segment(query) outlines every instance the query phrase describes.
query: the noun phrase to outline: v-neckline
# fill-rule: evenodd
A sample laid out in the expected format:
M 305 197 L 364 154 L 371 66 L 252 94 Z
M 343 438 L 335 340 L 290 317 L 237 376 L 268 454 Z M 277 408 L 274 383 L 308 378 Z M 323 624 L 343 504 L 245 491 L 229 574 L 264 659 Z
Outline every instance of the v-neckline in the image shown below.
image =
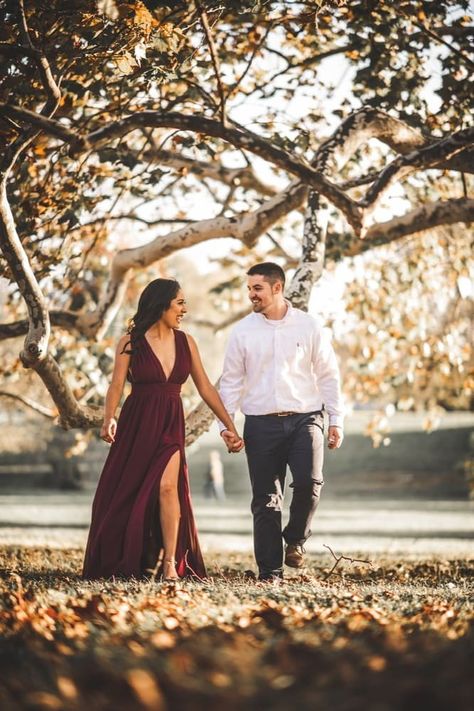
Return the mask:
M 149 348 L 156 360 L 160 367 L 165 380 L 165 382 L 169 382 L 172 375 L 174 371 L 176 366 L 177 356 L 177 347 L 176 330 L 172 328 L 174 337 L 175 351 L 175 356 L 173 366 L 167 378 L 162 362 L 155 352 L 153 348 L 147 338 L 145 333 L 144 338 Z

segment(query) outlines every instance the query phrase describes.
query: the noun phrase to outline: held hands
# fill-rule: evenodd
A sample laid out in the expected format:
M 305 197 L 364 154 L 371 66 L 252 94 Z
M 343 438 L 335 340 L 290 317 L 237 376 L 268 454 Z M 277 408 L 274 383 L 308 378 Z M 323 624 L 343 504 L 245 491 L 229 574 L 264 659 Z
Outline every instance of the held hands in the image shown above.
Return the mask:
M 100 436 L 105 442 L 112 443 L 115 441 L 115 437 L 117 426 L 117 422 L 115 418 L 109 418 L 103 422 L 100 432 Z
M 328 445 L 329 449 L 336 449 L 340 447 L 343 441 L 344 437 L 342 428 L 335 426 L 329 426 L 328 431 Z
M 223 429 L 220 433 L 227 447 L 229 453 L 237 453 L 241 451 L 244 446 L 244 442 L 242 438 L 238 434 L 231 431 L 227 429 Z

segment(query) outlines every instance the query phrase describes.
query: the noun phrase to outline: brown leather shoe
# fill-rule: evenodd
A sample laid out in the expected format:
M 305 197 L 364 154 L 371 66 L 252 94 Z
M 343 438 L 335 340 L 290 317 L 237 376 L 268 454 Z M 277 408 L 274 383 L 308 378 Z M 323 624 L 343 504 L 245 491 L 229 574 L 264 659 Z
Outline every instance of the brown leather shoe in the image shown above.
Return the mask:
M 300 568 L 304 566 L 305 561 L 304 556 L 305 551 L 304 547 L 300 544 L 287 544 L 285 552 L 285 564 L 290 567 L 296 568 Z

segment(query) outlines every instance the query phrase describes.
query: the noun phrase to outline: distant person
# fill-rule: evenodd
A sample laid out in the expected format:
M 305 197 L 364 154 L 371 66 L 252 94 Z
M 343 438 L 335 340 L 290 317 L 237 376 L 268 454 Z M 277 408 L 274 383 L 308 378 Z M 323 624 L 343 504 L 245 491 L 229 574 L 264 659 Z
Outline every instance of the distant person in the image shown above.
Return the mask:
M 291 305 L 284 297 L 285 274 L 277 264 L 266 262 L 252 267 L 248 272 L 248 294 L 254 310 L 235 326 L 229 338 L 220 385 L 220 393 L 227 410 L 233 415 L 239 406 L 245 416 L 244 439 L 253 496 L 251 505 L 254 522 L 254 545 L 260 580 L 275 580 L 283 577 L 283 563 L 296 569 L 304 565 L 304 543 L 311 534 L 310 525 L 319 501 L 323 478 L 324 419 L 323 407 L 329 414 L 328 443 L 329 449 L 337 449 L 343 441 L 343 408 L 341 403 L 339 370 L 328 334 L 317 319 Z M 293 493 L 288 524 L 282 533 L 282 509 L 284 485 L 287 464 L 291 471 Z M 238 452 L 244 444 L 221 422 L 221 433 L 230 451 Z M 282 536 L 287 543 L 284 555 Z
M 208 498 L 215 498 L 220 501 L 225 500 L 226 496 L 224 486 L 224 473 L 222 460 L 219 451 L 215 449 L 212 449 L 209 454 L 209 464 L 204 489 L 204 495 Z
M 158 553 L 163 552 L 162 574 L 167 581 L 194 573 L 200 577 L 206 574 L 193 517 L 184 448 L 185 430 L 183 410 L 180 394 L 181 386 L 191 374 L 200 395 L 212 410 L 224 423 L 237 447 L 241 440 L 216 390 L 206 376 L 194 338 L 180 330 L 181 321 L 187 310 L 183 293 L 177 281 L 157 278 L 145 288 L 139 299 L 138 308 L 128 332 L 118 342 L 112 381 L 106 396 L 101 437 L 112 445 L 99 482 L 92 509 L 92 520 L 85 557 L 83 574 L 85 578 L 109 577 L 118 575 L 139 577 L 157 566 Z M 124 402 L 118 423 L 115 416 L 126 378 L 132 383 L 131 393 Z

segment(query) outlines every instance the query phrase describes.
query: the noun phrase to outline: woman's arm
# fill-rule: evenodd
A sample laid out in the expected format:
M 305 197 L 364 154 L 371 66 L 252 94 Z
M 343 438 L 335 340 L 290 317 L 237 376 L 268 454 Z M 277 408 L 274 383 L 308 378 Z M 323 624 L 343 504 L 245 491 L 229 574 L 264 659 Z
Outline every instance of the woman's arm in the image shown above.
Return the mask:
M 231 432 L 238 438 L 239 442 L 243 444 L 242 440 L 236 429 L 233 421 L 226 409 L 217 390 L 211 383 L 203 366 L 197 345 L 194 339 L 188 334 L 186 334 L 192 357 L 191 376 L 200 395 L 216 416 L 225 426 Z
M 100 434 L 101 438 L 108 442 L 114 442 L 117 424 L 115 417 L 115 413 L 121 399 L 130 361 L 130 355 L 126 353 L 122 353 L 124 347 L 130 340 L 130 336 L 124 335 L 118 342 L 115 355 L 114 367 L 111 382 L 106 394 L 104 412 L 104 419 Z

